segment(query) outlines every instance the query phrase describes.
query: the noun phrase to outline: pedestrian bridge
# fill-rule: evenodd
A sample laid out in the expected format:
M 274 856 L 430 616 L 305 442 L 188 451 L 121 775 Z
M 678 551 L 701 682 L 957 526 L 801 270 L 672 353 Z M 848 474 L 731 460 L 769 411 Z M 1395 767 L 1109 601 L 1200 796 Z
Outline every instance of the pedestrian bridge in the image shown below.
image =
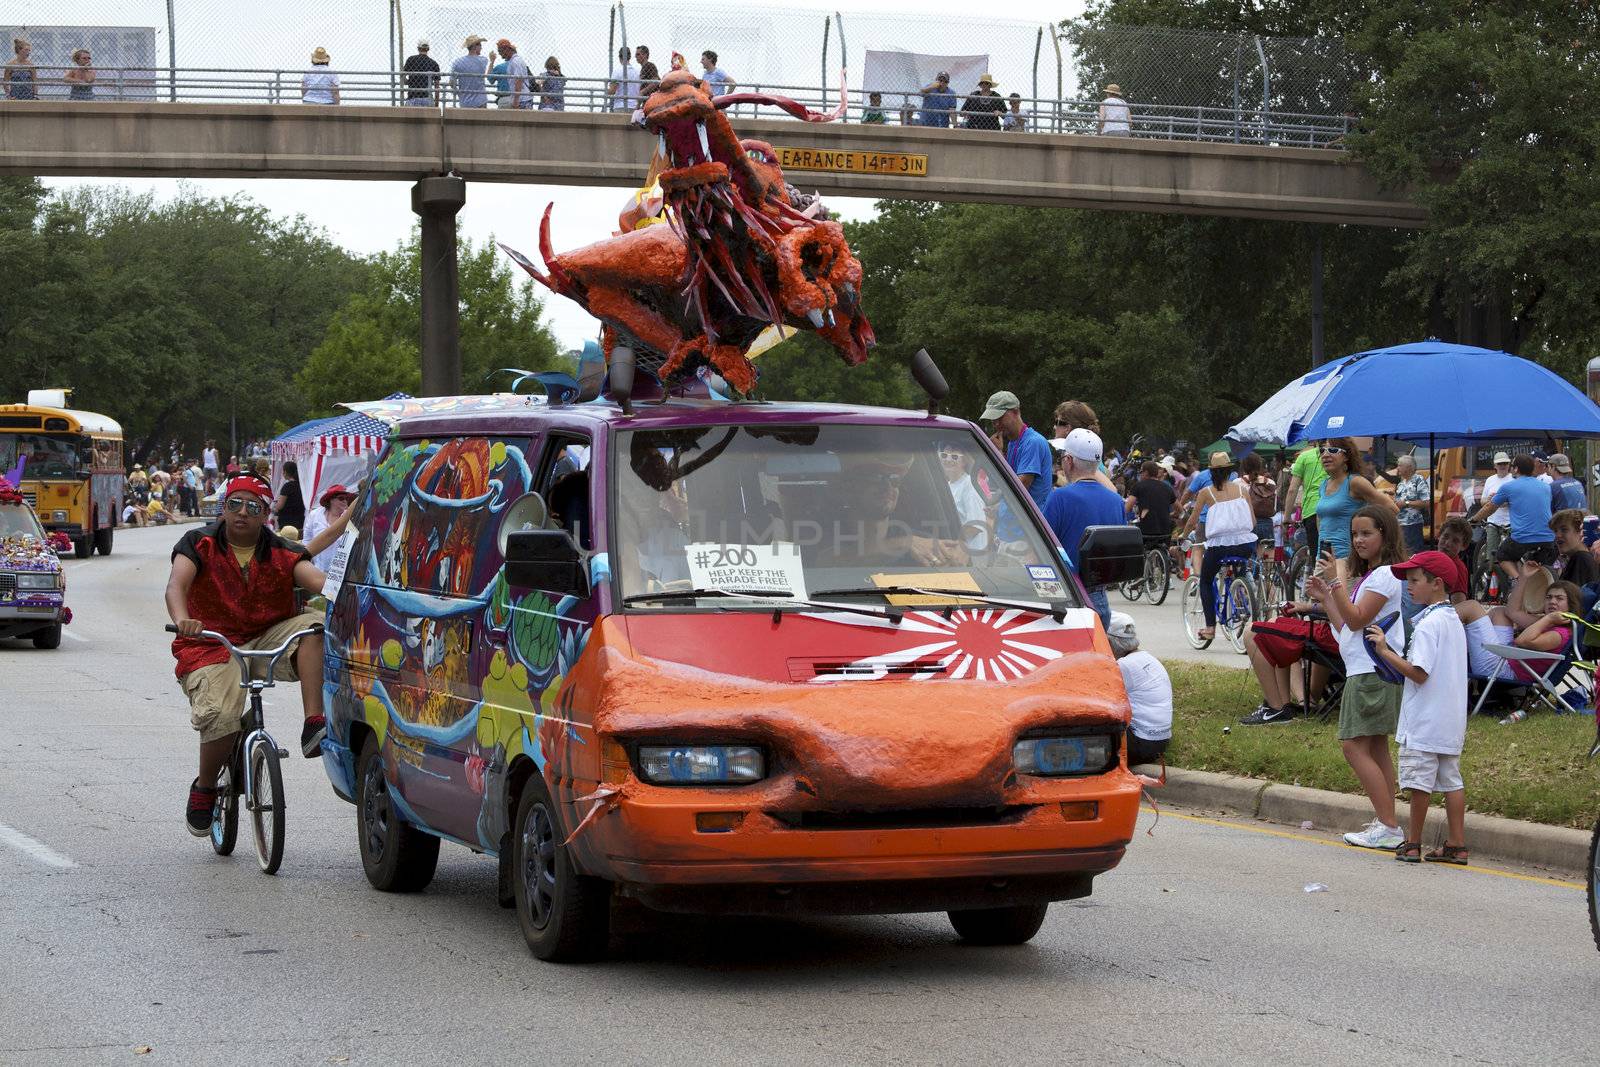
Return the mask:
M 621 114 L 274 104 L 200 104 L 153 102 L 0 101 L 0 173 L 51 176 L 278 178 L 409 181 L 450 172 L 472 181 L 633 187 L 642 182 L 653 143 Z M 789 181 L 805 190 L 837 195 L 1141 211 L 1399 227 L 1421 226 L 1426 214 L 1402 192 L 1385 190 L 1343 151 L 1252 144 L 851 124 L 808 124 L 785 118 L 735 118 L 738 134 L 765 140 L 822 169 L 788 169 Z

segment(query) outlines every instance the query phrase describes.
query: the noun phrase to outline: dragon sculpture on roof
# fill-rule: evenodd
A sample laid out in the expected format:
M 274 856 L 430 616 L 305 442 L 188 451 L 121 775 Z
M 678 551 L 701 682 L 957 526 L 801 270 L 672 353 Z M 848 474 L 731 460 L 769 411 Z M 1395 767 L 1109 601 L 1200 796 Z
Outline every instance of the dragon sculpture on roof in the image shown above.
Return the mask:
M 606 240 L 557 255 L 551 248 L 548 205 L 541 221 L 539 240 L 544 271 L 513 249 L 501 247 L 540 283 L 578 303 L 603 323 L 602 346 L 607 360 L 618 346 L 633 350 L 640 365 L 671 382 L 707 365 L 743 395 L 754 390 L 757 374 L 746 353 L 768 328 L 813 330 L 851 365 L 863 362 L 876 339 L 860 305 L 862 266 L 847 246 L 841 225 L 829 218 L 820 201 L 788 186 L 770 143 L 737 138 L 723 111 L 736 103 L 772 104 L 805 121 L 828 122 L 838 115 L 820 115 L 787 98 L 758 93 L 738 93 L 716 97 L 687 70 L 668 72 L 634 118 L 658 140 L 648 191 L 659 185 L 659 206 L 646 191 L 636 194 L 620 218 L 621 232 Z

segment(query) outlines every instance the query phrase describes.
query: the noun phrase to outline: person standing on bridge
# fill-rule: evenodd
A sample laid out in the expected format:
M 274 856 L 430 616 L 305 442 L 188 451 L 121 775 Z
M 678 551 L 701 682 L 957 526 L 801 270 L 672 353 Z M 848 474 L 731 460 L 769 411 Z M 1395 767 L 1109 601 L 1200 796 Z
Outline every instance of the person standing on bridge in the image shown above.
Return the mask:
M 997 131 L 1001 128 L 999 115 L 1006 110 L 1005 102 L 994 89 L 996 83 L 990 73 L 984 73 L 979 79 L 977 89 L 966 97 L 961 108 L 966 129 Z
M 340 101 L 340 84 L 338 74 L 328 69 L 332 59 L 324 47 L 318 46 L 311 55 L 312 68 L 302 76 L 302 99 L 304 104 L 321 105 L 338 105 Z
M 1011 93 L 1008 98 L 1009 110 L 1001 116 L 1000 121 L 1002 129 L 1012 132 L 1027 132 L 1027 118 L 1021 111 L 1022 99 L 1018 93 Z
M 87 48 L 77 48 L 71 55 L 73 66 L 66 71 L 64 78 L 69 87 L 69 99 L 75 101 L 92 101 L 95 97 L 94 85 L 97 74 L 91 64 L 91 54 Z
M 485 38 L 477 35 L 468 35 L 463 44 L 467 54 L 453 61 L 451 70 L 453 87 L 457 98 L 457 107 L 485 109 L 488 105 L 487 84 L 490 60 L 481 53 Z
M 638 75 L 640 83 L 638 95 L 638 106 L 642 106 L 646 98 L 655 92 L 659 87 L 660 76 L 657 66 L 650 59 L 650 49 L 645 44 L 636 46 L 635 55 L 638 66 Z
M 4 67 L 5 94 L 7 99 L 24 100 L 37 100 L 37 72 L 31 61 L 31 44 L 27 41 L 19 38 L 13 40 L 14 52 L 14 59 Z
M 543 74 L 537 81 L 538 91 L 538 102 L 537 109 L 541 111 L 564 111 L 564 88 L 566 80 L 557 57 L 548 56 Z
M 922 99 L 922 107 L 918 117 L 918 126 L 948 128 L 951 124 L 952 115 L 956 106 L 956 98 L 950 87 L 950 74 L 945 71 L 939 71 L 933 82 L 921 89 Z
M 713 97 L 723 95 L 734 90 L 738 83 L 718 67 L 719 57 L 715 51 L 705 50 L 700 58 L 704 72 L 702 78 Z
M 514 109 L 532 109 L 535 105 L 535 95 L 533 91 L 533 80 L 529 68 L 509 39 L 501 38 L 496 43 L 497 51 L 506 63 L 505 77 L 509 84 L 509 94 L 500 106 Z
M 429 56 L 430 42 L 424 38 L 416 42 L 416 53 L 404 61 L 406 92 L 403 107 L 427 107 L 436 105 L 439 100 L 439 64 Z
M 1129 106 L 1122 96 L 1122 90 L 1119 84 L 1111 83 L 1105 87 L 1105 96 L 1098 108 L 1096 133 L 1105 136 L 1131 136 L 1131 112 Z
M 608 84 L 608 94 L 607 111 L 630 113 L 636 105 L 635 101 L 639 83 L 633 78 L 632 51 L 624 44 L 619 50 L 617 58 L 620 65 L 616 79 Z

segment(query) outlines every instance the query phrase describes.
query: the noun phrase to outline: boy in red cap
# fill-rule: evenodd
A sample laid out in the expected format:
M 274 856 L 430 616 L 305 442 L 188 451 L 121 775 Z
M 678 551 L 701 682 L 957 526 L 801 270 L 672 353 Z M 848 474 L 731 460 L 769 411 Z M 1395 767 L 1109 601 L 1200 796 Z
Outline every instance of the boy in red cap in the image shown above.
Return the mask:
M 1443 552 L 1425 551 L 1391 567 L 1395 574 L 1403 576 L 1418 610 L 1403 654 L 1387 646 L 1383 630 L 1374 624 L 1365 631 L 1375 654 L 1404 677 L 1397 737 L 1400 744 L 1399 786 L 1412 792 L 1407 838 L 1395 851 L 1395 858 L 1403 862 L 1421 862 L 1424 824 L 1433 792 L 1443 793 L 1448 825 L 1446 843 L 1426 855 L 1429 861 L 1467 864 L 1469 856 L 1464 841 L 1465 796 L 1459 761 L 1466 733 L 1468 657 L 1465 630 L 1449 599 L 1451 590 L 1465 586 L 1465 575 L 1459 560 Z
M 221 644 L 197 636 L 203 628 L 222 633 L 236 646 L 247 649 L 274 648 L 290 634 L 322 620 L 321 613 L 296 611 L 295 587 L 314 595 L 322 590 L 325 575 L 312 564 L 309 550 L 274 535 L 265 525 L 272 500 L 271 487 L 252 474 L 230 478 L 224 490 L 222 515 L 214 526 L 192 529 L 175 545 L 164 603 L 180 635 L 172 642 L 178 680 L 191 704 L 191 724 L 200 733 L 199 774 L 190 788 L 185 820 L 192 835 L 208 834 L 218 775 L 231 753 L 245 704 L 245 691 L 239 687 L 239 669 Z M 300 680 L 305 716 L 301 749 L 308 759 L 318 754 L 325 731 L 322 688 L 323 646 L 321 635 L 309 635 L 276 665 L 279 680 Z

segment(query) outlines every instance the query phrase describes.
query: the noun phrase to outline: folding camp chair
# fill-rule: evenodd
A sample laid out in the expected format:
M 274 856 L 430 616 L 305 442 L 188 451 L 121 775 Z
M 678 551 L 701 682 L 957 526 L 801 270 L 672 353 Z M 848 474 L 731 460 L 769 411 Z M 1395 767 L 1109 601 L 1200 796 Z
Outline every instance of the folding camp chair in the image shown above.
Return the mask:
M 1486 644 L 1483 648 L 1505 663 L 1521 663 L 1524 674 L 1531 676 L 1512 679 L 1501 678 L 1499 670 L 1486 684 L 1472 714 L 1479 714 L 1497 683 L 1526 685 L 1526 693 L 1512 710 L 1530 712 L 1541 706 L 1557 714 L 1570 714 L 1575 708 L 1565 700 L 1563 684 L 1569 688 L 1583 686 L 1582 677 L 1574 677 L 1574 672 L 1589 679 L 1587 687 L 1591 693 L 1596 666 L 1579 658 L 1578 652 L 1582 644 L 1582 628 L 1591 626 L 1575 615 L 1565 614 L 1565 618 L 1573 623 L 1569 640 L 1560 652 L 1549 652 L 1520 648 L 1512 645 Z

